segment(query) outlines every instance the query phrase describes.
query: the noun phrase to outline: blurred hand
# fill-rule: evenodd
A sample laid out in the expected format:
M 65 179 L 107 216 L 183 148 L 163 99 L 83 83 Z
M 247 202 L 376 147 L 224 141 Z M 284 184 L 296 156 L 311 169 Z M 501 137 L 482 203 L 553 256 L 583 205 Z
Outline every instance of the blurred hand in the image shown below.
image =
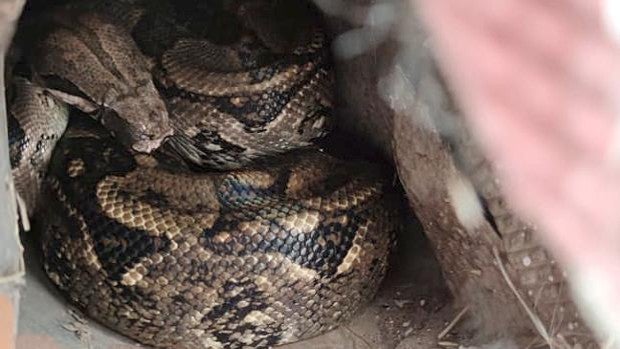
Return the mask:
M 620 333 L 620 306 L 616 299 L 620 293 L 620 51 L 603 27 L 602 2 L 598 0 L 493 0 L 419 0 L 419 5 L 430 32 L 437 55 L 480 142 L 491 159 L 498 164 L 506 193 L 514 206 L 540 227 L 542 238 L 567 268 L 583 279 L 584 269 L 591 276 L 600 275 L 600 284 L 585 285 L 588 292 L 609 292 L 610 303 L 596 309 L 597 315 L 605 315 L 605 309 L 617 318 L 604 320 L 605 325 L 614 325 L 616 333 Z M 605 295 L 590 295 L 596 302 Z

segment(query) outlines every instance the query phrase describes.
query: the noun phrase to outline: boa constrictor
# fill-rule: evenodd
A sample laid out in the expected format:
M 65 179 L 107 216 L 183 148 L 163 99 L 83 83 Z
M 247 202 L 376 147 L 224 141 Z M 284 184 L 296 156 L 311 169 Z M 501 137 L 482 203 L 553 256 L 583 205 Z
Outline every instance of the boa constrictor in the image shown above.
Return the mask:
M 41 220 L 44 266 L 49 277 L 69 299 L 97 321 L 144 344 L 168 348 L 266 348 L 320 334 L 346 321 L 375 293 L 386 270 L 399 215 L 388 183 L 377 166 L 362 162 L 339 160 L 308 145 L 327 132 L 332 112 L 333 79 L 324 39 L 314 21 L 285 20 L 283 25 L 263 20 L 275 17 L 283 4 L 269 5 L 262 1 L 235 1 L 189 10 L 164 1 L 139 2 L 127 0 L 65 6 L 47 17 L 47 29 L 38 33 L 26 55 L 32 71 L 30 78 L 14 77 L 9 119 L 11 162 L 19 191 Z M 297 2 L 298 14 L 313 10 Z M 286 30 L 310 23 L 310 30 Z M 220 34 L 212 35 L 214 25 Z

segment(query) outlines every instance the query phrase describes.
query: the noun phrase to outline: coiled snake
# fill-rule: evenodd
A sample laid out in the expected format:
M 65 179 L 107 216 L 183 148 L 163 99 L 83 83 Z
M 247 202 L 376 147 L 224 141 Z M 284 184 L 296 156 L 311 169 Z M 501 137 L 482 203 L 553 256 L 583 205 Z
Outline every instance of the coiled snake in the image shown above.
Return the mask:
M 66 6 L 56 12 L 27 55 L 33 71 L 31 81 L 15 77 L 9 117 L 12 167 L 19 191 L 41 220 L 45 272 L 68 298 L 96 320 L 144 344 L 169 348 L 266 348 L 319 334 L 347 320 L 375 293 L 385 273 L 398 217 L 388 185 L 376 168 L 368 163 L 339 160 L 308 146 L 328 131 L 334 82 L 323 37 L 318 30 L 291 32 L 293 37 L 280 41 L 274 34 L 283 29 L 258 25 L 256 17 L 268 18 L 276 10 L 261 0 L 223 6 L 214 18 L 197 17 L 198 10 L 183 13 L 171 3 L 151 1 L 147 8 L 135 1 L 102 1 L 87 5 Z M 221 16 L 230 18 L 233 39 L 204 35 L 203 22 L 223 27 Z M 43 182 L 42 199 L 37 201 L 38 184 Z M 53 149 L 46 178 L 42 177 Z

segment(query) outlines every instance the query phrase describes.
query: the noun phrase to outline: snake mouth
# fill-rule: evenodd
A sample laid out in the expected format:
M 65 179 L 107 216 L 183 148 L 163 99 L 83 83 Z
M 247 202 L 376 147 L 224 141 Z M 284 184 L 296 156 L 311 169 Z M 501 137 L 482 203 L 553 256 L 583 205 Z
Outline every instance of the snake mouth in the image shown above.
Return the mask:
M 173 136 L 173 131 L 171 127 L 167 126 L 161 126 L 147 131 L 140 125 L 134 125 L 127 120 L 121 117 L 115 111 L 107 110 L 101 118 L 101 123 L 126 147 L 140 153 L 151 153 L 160 147 L 168 137 Z
M 158 139 L 160 140 L 154 140 L 142 141 L 135 143 L 132 145 L 132 149 L 138 152 L 143 153 L 150 153 L 159 148 L 162 143 L 163 143 L 163 139 Z
M 160 147 L 169 137 L 173 135 L 173 131 L 170 127 L 160 135 L 152 134 L 141 134 L 138 140 L 132 142 L 131 147 L 134 150 L 141 153 L 150 153 L 154 151 Z

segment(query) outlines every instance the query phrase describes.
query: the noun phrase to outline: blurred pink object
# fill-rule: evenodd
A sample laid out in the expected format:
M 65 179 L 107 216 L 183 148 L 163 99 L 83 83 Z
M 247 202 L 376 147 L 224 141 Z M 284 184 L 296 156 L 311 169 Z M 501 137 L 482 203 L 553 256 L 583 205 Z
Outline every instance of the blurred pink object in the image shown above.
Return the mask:
M 620 50 L 604 27 L 603 2 L 595 0 L 561 0 L 551 1 L 529 0 L 420 0 L 421 11 L 429 29 L 437 55 L 480 142 L 488 154 L 499 166 L 507 195 L 517 209 L 539 226 L 545 242 L 573 275 L 574 286 L 590 319 L 604 337 L 620 333 L 620 177 Z

